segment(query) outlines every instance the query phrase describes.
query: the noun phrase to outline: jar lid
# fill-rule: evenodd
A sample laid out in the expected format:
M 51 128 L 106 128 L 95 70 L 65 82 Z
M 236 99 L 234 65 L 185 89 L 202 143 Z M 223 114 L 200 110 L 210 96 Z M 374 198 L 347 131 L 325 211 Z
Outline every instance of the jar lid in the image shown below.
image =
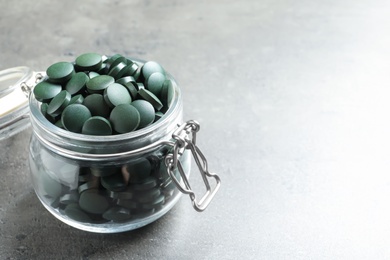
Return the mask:
M 0 71 L 0 140 L 8 138 L 25 129 L 29 126 L 29 116 L 28 96 L 29 90 L 27 87 L 27 82 L 34 80 L 33 77 L 34 73 L 29 67 L 15 67 Z

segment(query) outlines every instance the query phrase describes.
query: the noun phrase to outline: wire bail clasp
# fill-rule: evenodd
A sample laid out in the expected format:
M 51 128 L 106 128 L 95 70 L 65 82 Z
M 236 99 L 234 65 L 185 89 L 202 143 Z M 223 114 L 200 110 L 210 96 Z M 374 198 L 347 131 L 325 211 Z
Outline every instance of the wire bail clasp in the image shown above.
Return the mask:
M 34 73 L 35 75 L 35 82 L 31 84 L 31 83 L 29 84 L 25 81 L 20 84 L 20 87 L 22 91 L 25 95 L 27 97 L 29 97 L 30 94 L 35 85 L 41 81 L 44 77 L 43 72 L 37 72 L 39 73 Z
M 209 172 L 207 161 L 205 157 L 196 144 L 196 134 L 200 129 L 199 123 L 194 120 L 190 120 L 178 127 L 172 135 L 172 136 L 175 141 L 172 152 L 166 155 L 165 162 L 167 169 L 169 175 L 181 192 L 190 196 L 194 209 L 200 212 L 205 210 L 219 189 L 221 181 L 217 174 Z M 191 188 L 190 184 L 179 159 L 186 149 L 190 150 L 198 167 L 206 188 L 206 192 L 200 200 L 198 201 L 194 192 Z M 175 176 L 173 171 L 177 168 L 184 183 L 181 183 Z M 217 181 L 215 186 L 212 190 L 208 178 L 213 178 Z

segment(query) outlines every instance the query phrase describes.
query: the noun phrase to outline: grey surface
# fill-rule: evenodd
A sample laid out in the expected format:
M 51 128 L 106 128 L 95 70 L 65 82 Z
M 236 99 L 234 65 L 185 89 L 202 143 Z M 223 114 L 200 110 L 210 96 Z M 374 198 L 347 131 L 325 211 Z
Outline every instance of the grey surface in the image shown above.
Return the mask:
M 222 188 L 208 209 L 201 215 L 192 209 L 189 198 L 185 197 L 162 219 L 137 231 L 109 235 L 86 233 L 62 224 L 43 208 L 32 190 L 27 161 L 27 148 L 31 129 L 27 130 L 8 140 L 0 142 L 0 259 L 390 259 L 390 164 L 389 155 L 390 67 L 390 2 L 385 0 L 364 0 L 296 1 L 291 0 L 229 1 L 65 1 L 55 4 L 50 1 L 2 1 L 0 5 L 0 70 L 23 64 L 39 71 L 60 60 L 72 61 L 79 53 L 94 51 L 107 54 L 119 53 L 143 59 L 158 61 L 176 77 L 184 92 L 185 118 L 200 120 L 199 144 L 209 160 L 210 169 L 219 173 L 222 179 Z M 193 177 L 194 186 L 200 187 L 200 180 Z

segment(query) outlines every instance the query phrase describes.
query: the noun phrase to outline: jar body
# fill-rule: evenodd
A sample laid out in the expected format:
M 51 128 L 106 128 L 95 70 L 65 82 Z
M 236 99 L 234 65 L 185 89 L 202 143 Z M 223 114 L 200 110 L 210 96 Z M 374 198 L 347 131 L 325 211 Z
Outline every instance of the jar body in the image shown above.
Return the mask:
M 172 147 L 171 137 L 173 132 L 182 121 L 182 108 L 180 92 L 175 82 L 175 99 L 172 106 L 161 119 L 150 126 L 135 132 L 116 136 L 96 137 L 72 133 L 56 127 L 46 120 L 39 110 L 39 104 L 34 98 L 30 97 L 30 114 L 33 131 L 30 143 L 29 155 L 30 167 L 34 190 L 45 208 L 57 218 L 71 226 L 82 230 L 100 233 L 113 233 L 126 231 L 138 228 L 157 220 L 172 208 L 180 198 L 181 194 L 168 174 L 165 164 L 165 157 Z M 189 174 L 191 158 L 186 150 L 179 159 L 186 173 Z M 174 173 L 178 180 L 182 179 L 177 169 Z

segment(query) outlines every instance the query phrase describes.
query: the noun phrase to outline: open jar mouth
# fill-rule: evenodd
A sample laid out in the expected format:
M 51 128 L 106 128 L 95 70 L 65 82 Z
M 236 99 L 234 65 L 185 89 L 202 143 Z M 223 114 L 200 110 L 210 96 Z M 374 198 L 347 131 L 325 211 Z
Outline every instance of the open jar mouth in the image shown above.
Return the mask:
M 173 101 L 169 108 L 159 120 L 148 126 L 132 132 L 122 134 L 110 135 L 89 135 L 71 132 L 58 127 L 46 119 L 40 110 L 41 103 L 35 99 L 33 91 L 30 92 L 29 99 L 29 105 L 31 122 L 34 130 L 34 133 L 49 149 L 59 151 L 66 157 L 74 159 L 81 159 L 86 158 L 91 159 L 102 160 L 117 156 L 129 155 L 129 151 L 135 150 L 134 153 L 137 153 L 137 149 L 144 150 L 149 148 L 144 146 L 151 146 L 151 148 L 169 143 L 170 135 L 178 125 L 182 123 L 182 112 L 181 91 L 173 77 L 167 72 L 167 78 L 171 80 L 174 90 Z M 161 140 L 161 136 L 166 136 L 167 138 Z M 131 142 L 131 146 L 126 145 Z

